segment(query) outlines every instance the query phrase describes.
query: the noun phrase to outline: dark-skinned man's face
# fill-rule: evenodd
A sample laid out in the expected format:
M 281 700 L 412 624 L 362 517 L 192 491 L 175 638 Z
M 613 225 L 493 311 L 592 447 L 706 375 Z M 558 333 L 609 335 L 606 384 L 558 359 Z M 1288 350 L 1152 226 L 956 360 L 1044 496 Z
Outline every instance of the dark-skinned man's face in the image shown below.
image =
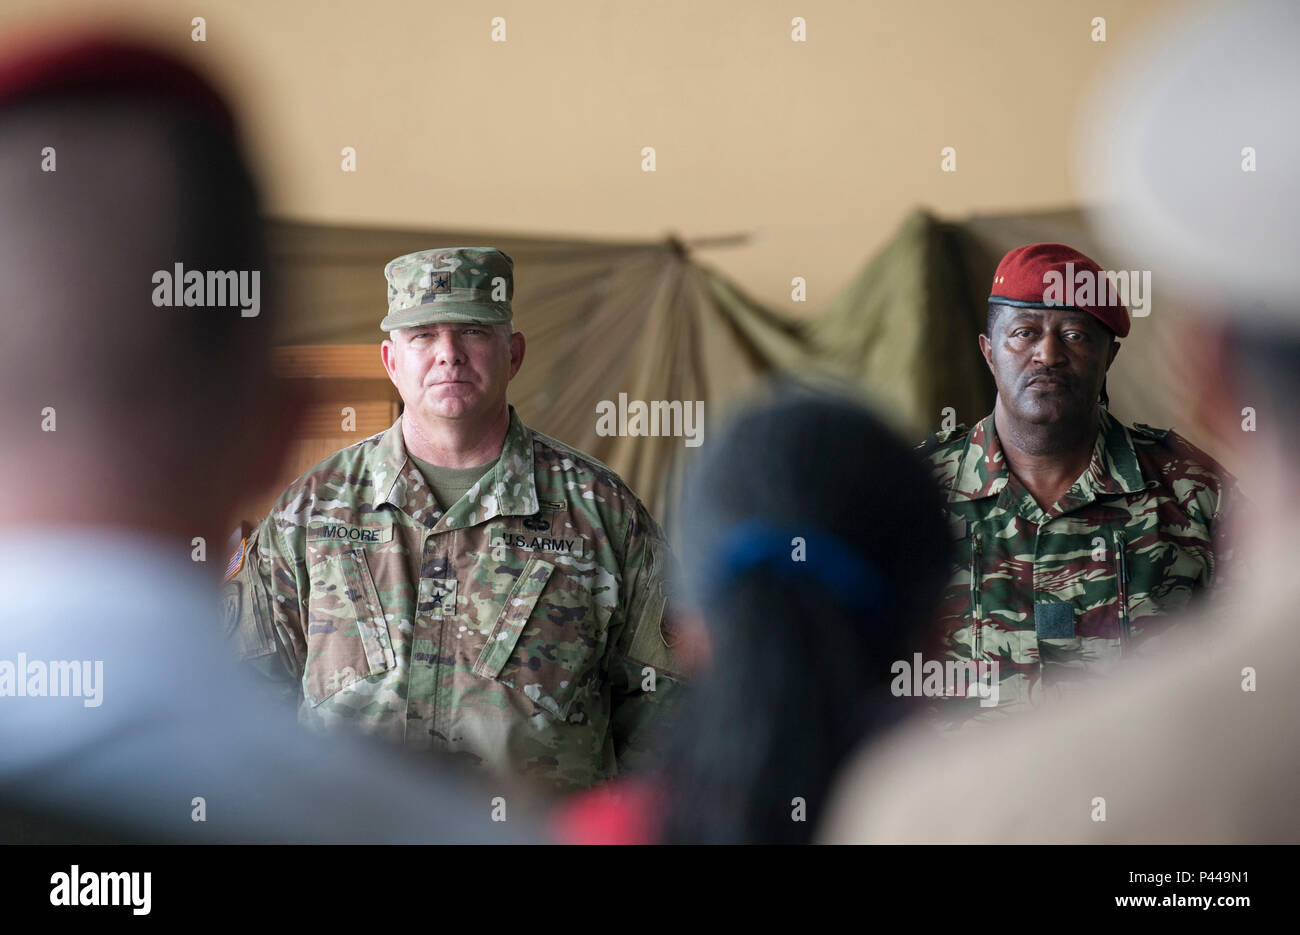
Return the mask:
M 1105 375 L 1119 348 L 1111 333 L 1091 316 L 1066 307 L 1045 309 L 1006 307 L 997 316 L 991 336 L 979 335 L 980 348 L 993 376 L 1002 405 L 1012 417 L 1029 424 L 1046 424 L 1083 419 L 1097 402 Z

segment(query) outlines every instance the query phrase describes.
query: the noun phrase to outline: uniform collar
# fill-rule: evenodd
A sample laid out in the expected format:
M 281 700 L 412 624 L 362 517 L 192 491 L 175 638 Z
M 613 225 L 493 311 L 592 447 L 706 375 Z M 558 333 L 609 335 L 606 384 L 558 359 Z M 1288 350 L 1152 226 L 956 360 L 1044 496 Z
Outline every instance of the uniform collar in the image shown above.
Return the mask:
M 402 431 L 402 416 L 385 432 L 367 460 L 374 480 L 378 505 L 388 503 L 402 510 L 426 527 L 448 529 L 475 525 L 503 515 L 533 515 L 539 508 L 534 471 L 532 433 L 522 422 L 513 406 L 509 406 L 510 421 L 500 456 L 481 481 L 473 487 L 445 513 L 438 505 L 423 475 L 406 451 Z
M 974 500 L 997 494 L 1006 486 L 1009 474 L 994 425 L 994 417 L 991 413 L 973 427 L 966 438 L 966 442 L 950 492 L 949 500 Z
M 1135 448 L 1129 431 L 1103 407 L 1098 407 L 1099 431 L 1092 458 L 1087 469 L 1062 500 L 1067 510 L 1074 508 L 1064 501 L 1075 501 L 1075 506 L 1091 502 L 1100 497 L 1138 492 L 1149 486 L 1141 473 Z
M 1098 406 L 1098 433 L 1091 460 L 1085 471 L 1060 501 L 1061 512 L 1068 512 L 1104 496 L 1137 492 L 1148 486 L 1141 473 L 1130 432 L 1104 408 Z M 968 436 L 949 498 L 953 500 L 974 500 L 999 494 L 1012 480 L 995 427 L 994 416 L 990 413 L 974 427 Z

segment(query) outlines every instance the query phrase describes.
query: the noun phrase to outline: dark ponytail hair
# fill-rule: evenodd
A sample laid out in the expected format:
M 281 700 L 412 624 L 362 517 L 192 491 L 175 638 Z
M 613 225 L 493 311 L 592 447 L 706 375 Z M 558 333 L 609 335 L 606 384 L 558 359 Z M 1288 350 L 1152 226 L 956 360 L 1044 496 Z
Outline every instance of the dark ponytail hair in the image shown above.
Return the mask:
M 686 592 L 707 622 L 714 649 L 711 670 L 692 680 L 667 745 L 662 778 L 666 804 L 661 839 L 677 843 L 805 843 L 815 834 L 835 773 L 858 744 L 896 719 L 909 699 L 895 699 L 889 691 L 892 661 L 912 658 L 947 574 L 949 543 L 940 498 L 919 458 L 863 407 L 844 398 L 787 386 L 771 402 L 746 412 L 716 440 L 687 484 L 682 549 Z M 791 558 L 800 532 L 807 550 L 804 563 Z

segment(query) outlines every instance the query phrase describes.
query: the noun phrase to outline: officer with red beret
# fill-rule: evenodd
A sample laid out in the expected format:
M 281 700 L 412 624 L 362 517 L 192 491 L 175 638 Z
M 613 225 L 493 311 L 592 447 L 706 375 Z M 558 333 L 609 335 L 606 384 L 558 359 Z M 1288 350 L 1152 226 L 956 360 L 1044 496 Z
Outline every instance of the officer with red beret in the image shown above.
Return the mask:
M 1015 248 L 1002 259 L 993 275 L 986 329 L 978 344 L 998 389 L 993 412 L 975 425 L 932 436 L 922 447 L 943 490 L 960 557 L 940 609 L 932 656 L 972 663 L 998 690 L 980 705 L 946 704 L 941 708 L 957 722 L 979 714 L 984 721 L 1064 693 L 1111 670 L 1123 657 L 1145 651 L 1167 631 L 1171 617 L 1198 595 L 1220 584 L 1230 562 L 1223 517 L 1237 495 L 1235 480 L 1211 458 L 1172 431 L 1120 424 L 1105 408 L 1105 376 L 1130 328 L 1129 313 L 1102 269 L 1087 256 L 1064 244 L 1040 243 Z

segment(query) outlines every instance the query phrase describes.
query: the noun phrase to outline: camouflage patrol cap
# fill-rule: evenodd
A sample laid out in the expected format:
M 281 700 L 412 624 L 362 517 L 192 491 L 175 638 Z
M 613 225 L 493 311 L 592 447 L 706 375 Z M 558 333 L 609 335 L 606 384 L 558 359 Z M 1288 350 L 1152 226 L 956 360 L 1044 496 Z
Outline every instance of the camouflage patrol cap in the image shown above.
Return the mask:
M 385 273 L 388 284 L 388 313 L 379 326 L 385 331 L 443 322 L 460 322 L 488 324 L 508 324 L 512 321 L 513 263 L 511 258 L 497 249 L 488 247 L 453 247 L 420 251 L 399 257 L 386 264 Z

